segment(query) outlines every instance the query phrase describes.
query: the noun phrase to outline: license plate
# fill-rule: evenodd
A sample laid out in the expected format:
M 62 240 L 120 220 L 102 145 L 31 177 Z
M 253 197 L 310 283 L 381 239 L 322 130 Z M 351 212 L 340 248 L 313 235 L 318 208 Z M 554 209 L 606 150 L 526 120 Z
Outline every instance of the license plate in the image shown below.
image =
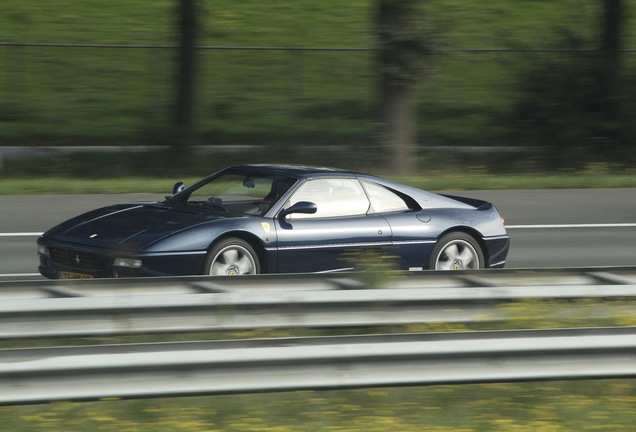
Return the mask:
M 77 273 L 71 272 L 61 272 L 61 279 L 89 279 L 94 277 L 91 275 Z

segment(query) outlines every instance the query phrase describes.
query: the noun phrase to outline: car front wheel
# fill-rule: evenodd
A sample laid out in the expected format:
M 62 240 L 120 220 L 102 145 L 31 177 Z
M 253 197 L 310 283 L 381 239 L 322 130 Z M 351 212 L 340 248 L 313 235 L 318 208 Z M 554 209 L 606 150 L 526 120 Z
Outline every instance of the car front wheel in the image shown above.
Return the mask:
M 215 245 L 210 251 L 204 267 L 204 274 L 233 276 L 237 275 L 254 274 L 260 273 L 260 266 L 257 254 L 251 245 L 243 240 L 236 238 L 228 238 Z
M 483 253 L 477 241 L 471 236 L 462 232 L 454 232 L 445 235 L 439 239 L 431 255 L 428 268 L 436 270 L 459 270 L 480 269 L 485 267 L 485 262 Z

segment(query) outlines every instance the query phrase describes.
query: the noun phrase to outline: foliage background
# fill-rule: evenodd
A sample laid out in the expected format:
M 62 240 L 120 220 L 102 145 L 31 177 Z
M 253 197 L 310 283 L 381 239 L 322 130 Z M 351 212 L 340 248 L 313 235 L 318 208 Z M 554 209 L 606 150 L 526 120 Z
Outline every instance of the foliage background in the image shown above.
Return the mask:
M 485 4 L 462 0 L 421 3 L 422 15 L 439 33 L 429 67 L 415 91 L 418 111 L 417 143 L 422 167 L 483 165 L 492 171 L 538 171 L 580 167 L 591 162 L 618 163 L 622 168 L 633 166 L 636 129 L 626 120 L 620 147 L 611 153 L 599 146 L 590 122 L 594 54 L 599 42 L 601 4 L 598 0 L 522 1 L 493 0 Z M 234 161 L 268 160 L 321 163 L 356 169 L 382 169 L 374 125 L 375 69 L 371 23 L 373 0 L 271 2 L 218 0 L 199 0 L 200 45 L 214 48 L 200 50 L 195 111 L 195 143 L 236 149 Z M 0 6 L 0 53 L 0 146 L 171 145 L 171 111 L 174 101 L 176 0 L 133 0 L 125 2 L 54 0 L 6 0 Z M 634 76 L 636 53 L 624 53 L 623 116 L 628 120 L 636 114 Z M 627 15 L 625 46 L 635 46 L 634 13 Z M 152 163 L 169 166 L 172 159 L 163 154 Z M 11 43 L 62 44 L 54 46 L 16 46 Z M 68 47 L 63 44 L 95 44 L 109 47 Z M 208 160 L 227 157 L 221 150 Z

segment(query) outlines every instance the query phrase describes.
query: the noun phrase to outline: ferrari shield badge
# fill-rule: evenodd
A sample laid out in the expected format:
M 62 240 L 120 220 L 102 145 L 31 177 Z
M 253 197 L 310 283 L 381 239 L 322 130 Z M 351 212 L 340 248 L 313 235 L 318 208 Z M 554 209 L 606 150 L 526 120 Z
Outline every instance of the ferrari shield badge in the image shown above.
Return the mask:
M 266 222 L 262 222 L 261 225 L 265 232 L 268 233 L 269 233 L 271 229 L 270 224 Z

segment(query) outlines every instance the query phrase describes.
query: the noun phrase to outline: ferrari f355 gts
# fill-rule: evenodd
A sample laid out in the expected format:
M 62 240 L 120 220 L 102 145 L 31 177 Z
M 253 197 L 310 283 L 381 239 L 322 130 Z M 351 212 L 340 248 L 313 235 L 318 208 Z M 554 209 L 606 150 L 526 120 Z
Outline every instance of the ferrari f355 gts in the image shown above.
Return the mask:
M 39 272 L 49 278 L 95 278 L 182 275 L 243 275 L 247 274 L 358 271 L 370 269 L 387 262 L 397 269 L 413 270 L 455 270 L 504 267 L 510 243 L 502 218 L 492 203 L 469 198 L 436 194 L 374 176 L 331 168 L 281 165 L 235 165 L 219 171 L 186 188 L 181 182 L 176 184 L 171 195 L 162 201 L 120 204 L 97 209 L 73 218 L 50 229 L 38 239 Z

